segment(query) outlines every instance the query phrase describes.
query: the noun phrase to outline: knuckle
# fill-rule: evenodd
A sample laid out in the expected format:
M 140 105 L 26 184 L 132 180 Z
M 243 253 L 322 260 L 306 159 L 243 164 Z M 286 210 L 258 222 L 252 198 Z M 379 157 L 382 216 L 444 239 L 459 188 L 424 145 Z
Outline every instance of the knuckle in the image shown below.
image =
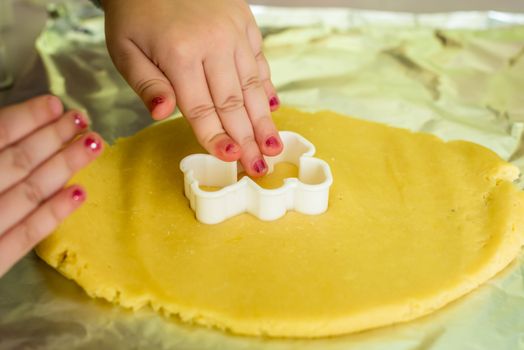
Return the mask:
M 233 95 L 229 95 L 224 101 L 219 104 L 217 104 L 216 109 L 218 113 L 224 113 L 233 112 L 238 110 L 244 107 L 244 101 L 242 97 L 243 96 Z
M 269 89 L 270 90 L 272 90 L 270 84 L 272 84 L 271 77 L 267 76 L 265 76 L 261 78 L 261 82 L 263 86 L 264 86 L 266 91 Z
M 208 104 L 202 104 L 197 106 L 190 109 L 189 110 L 186 116 L 186 117 L 189 121 L 193 123 L 196 122 L 200 122 L 212 116 L 216 112 L 215 107 L 214 105 Z
M 30 217 L 28 220 L 24 220 L 18 227 L 17 237 L 22 250 L 30 250 L 44 238 L 46 234 L 50 232 L 49 227 L 51 224 L 54 229 L 58 223 L 56 216 L 51 213 L 51 217 L 47 218 L 45 224 L 41 225 L 37 225 Z
M 169 50 L 169 56 L 175 59 L 178 66 L 181 60 L 183 63 L 187 60 L 191 61 L 193 57 L 197 56 L 197 48 L 195 43 L 189 40 L 185 39 L 176 40 L 176 44 L 171 46 Z
M 209 147 L 214 143 L 214 140 L 217 140 L 222 134 L 223 133 L 208 132 L 202 136 L 200 141 L 203 146 L 206 147 L 206 146 Z M 210 153 L 212 153 L 211 150 Z
M 271 76 L 270 68 L 262 52 L 261 52 L 256 56 L 255 57 L 258 65 L 259 73 L 261 80 L 263 84 L 271 81 L 270 75 Z
M 46 207 L 47 212 L 48 212 L 46 224 L 45 228 L 40 228 L 40 234 L 45 234 L 50 232 L 58 226 L 61 220 L 61 217 L 58 212 L 56 206 L 49 203 Z
M 26 106 L 31 113 L 33 114 L 39 111 L 42 107 L 42 106 L 48 98 L 52 96 L 53 95 L 43 95 L 43 96 L 32 98 L 24 102 L 21 103 Z
M 255 59 L 258 61 L 265 62 L 265 57 L 261 49 L 259 47 L 259 49 L 255 51 Z
M 116 66 L 119 68 L 125 67 L 132 59 L 132 55 L 130 51 L 126 49 L 120 49 L 118 50 L 109 50 L 111 57 L 113 60 Z
M 16 170 L 21 170 L 25 174 L 29 173 L 32 168 L 33 163 L 31 157 L 27 151 L 23 146 L 15 145 L 11 147 L 12 164 L 12 168 Z
M 162 79 L 156 78 L 152 78 L 154 79 L 141 79 L 137 81 L 134 85 L 134 89 L 137 93 L 140 96 L 144 96 L 148 90 L 149 90 L 153 87 L 159 85 L 159 84 L 168 87 L 168 86 L 167 82 Z
M 23 192 L 26 199 L 28 201 L 34 205 L 35 206 L 37 206 L 43 202 L 44 198 L 43 193 L 41 189 L 37 184 L 30 180 L 27 180 L 22 183 L 23 185 Z
M 59 215 L 53 206 L 45 206 L 39 210 L 43 210 L 46 217 L 45 222 L 37 224 L 34 219 L 30 217 L 21 222 L 16 228 L 15 233 L 17 237 L 17 242 L 21 249 L 22 250 L 29 250 L 41 241 L 45 236 L 53 231 L 57 227 L 61 220 Z
M 18 236 L 19 238 L 19 242 L 22 248 L 25 250 L 32 248 L 37 242 L 38 241 L 37 236 L 38 236 L 34 227 L 25 221 L 21 223 L 19 227 L 20 233 Z
M 225 21 L 227 22 L 220 22 L 216 23 L 213 27 L 213 35 L 212 33 L 213 42 L 218 43 L 231 43 L 232 39 L 238 36 L 234 27 L 233 23 Z
M 250 75 L 242 79 L 241 83 L 242 89 L 243 91 L 260 88 L 262 84 L 262 83 L 258 75 Z
M 44 100 L 43 98 L 35 98 L 29 100 L 25 102 L 28 113 L 28 115 L 35 126 L 41 123 L 38 122 L 42 120 L 42 104 Z M 49 96 L 51 95 L 47 95 L 45 96 Z
M 251 119 L 254 130 L 264 130 L 264 127 L 267 122 L 270 121 L 269 117 L 265 116 L 259 116 L 261 115 L 253 117 Z
M 242 148 L 248 146 L 252 144 L 256 144 L 255 140 L 254 135 L 250 134 L 250 135 L 245 136 L 241 138 L 239 143 Z
M 74 167 L 72 163 L 70 158 L 69 158 L 62 152 L 60 152 L 57 156 L 63 164 L 64 173 L 63 173 L 65 177 L 69 179 L 70 178 L 73 176 L 74 172 Z

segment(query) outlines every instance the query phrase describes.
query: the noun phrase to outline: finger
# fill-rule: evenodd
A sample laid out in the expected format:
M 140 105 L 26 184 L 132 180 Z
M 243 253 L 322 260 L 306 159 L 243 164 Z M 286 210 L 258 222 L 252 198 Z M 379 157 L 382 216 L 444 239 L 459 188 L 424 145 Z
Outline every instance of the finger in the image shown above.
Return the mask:
M 248 26 L 247 33 L 248 38 L 251 49 L 255 57 L 257 64 L 260 78 L 265 92 L 269 102 L 270 110 L 274 111 L 278 109 L 280 105 L 280 101 L 275 88 L 271 80 L 270 67 L 262 51 L 263 41 L 259 28 L 255 24 L 251 26 Z M 252 23 L 256 23 L 254 19 Z
M 282 142 L 278 132 L 272 120 L 266 94 L 263 90 L 256 61 L 248 42 L 246 41 L 240 43 L 236 53 L 236 65 L 243 93 L 245 105 L 254 130 L 256 140 L 262 153 L 269 156 L 274 156 L 279 154 L 282 150 Z
M 63 106 L 61 102 L 57 97 L 49 95 L 45 95 L 28 100 L 19 104 L 13 105 L 0 109 L 0 150 L 19 140 L 43 126 L 59 118 L 62 114 L 63 110 Z
M 271 80 L 270 68 L 268 62 L 261 50 L 255 57 L 257 63 L 259 74 L 264 90 L 269 101 L 269 106 L 271 111 L 276 111 L 280 106 L 280 100 L 278 96 L 275 88 Z
M 89 133 L 76 141 L 52 157 L 35 170 L 31 175 L 15 186 L 0 195 L 0 233 L 5 231 L 16 224 L 48 198 L 62 188 L 72 176 L 77 171 L 95 159 L 102 152 L 103 144 L 100 137 L 94 133 Z
M 210 57 L 204 61 L 204 68 L 210 90 L 216 110 L 224 128 L 229 135 L 239 144 L 242 150 L 241 163 L 248 174 L 252 176 L 260 176 L 266 173 L 267 167 L 264 161 L 258 145 L 255 141 L 253 129 L 245 107 L 242 91 L 234 63 L 233 54 L 229 55 L 222 53 L 221 54 Z
M 30 174 L 31 171 L 62 148 L 65 143 L 70 141 L 73 137 L 87 128 L 87 118 L 78 112 L 71 111 L 67 113 L 60 119 L 39 129 L 35 132 L 19 142 L 11 145 L 0 152 L 0 168 L 4 174 L 0 178 L 0 194 L 8 188 L 12 186 Z
M 159 120 L 166 118 L 173 113 L 176 105 L 176 100 L 174 91 L 170 82 L 158 67 L 154 65 L 148 57 L 131 41 L 126 41 L 120 45 L 117 53 L 112 49 L 111 56 L 117 68 L 128 83 L 141 99 L 150 112 L 154 119 Z
M 239 159 L 241 152 L 239 145 L 226 133 L 218 116 L 206 82 L 203 66 L 200 64 L 193 64 L 183 65 L 176 70 L 168 71 L 168 75 L 174 84 L 178 100 L 178 106 L 190 124 L 200 144 L 210 153 L 225 161 L 233 161 Z
M 80 186 L 72 186 L 62 190 L 49 199 L 17 225 L 0 237 L 0 277 L 6 272 L 20 259 L 25 255 L 37 244 L 49 234 L 55 230 L 58 224 L 78 208 L 84 202 L 86 197 L 85 192 Z

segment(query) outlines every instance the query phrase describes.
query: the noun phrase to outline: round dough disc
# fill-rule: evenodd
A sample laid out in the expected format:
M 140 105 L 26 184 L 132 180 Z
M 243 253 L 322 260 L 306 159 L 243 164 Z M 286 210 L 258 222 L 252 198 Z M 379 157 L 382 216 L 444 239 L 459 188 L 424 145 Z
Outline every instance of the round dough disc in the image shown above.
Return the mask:
M 292 337 L 320 337 L 357 331 L 413 319 L 431 312 L 472 290 L 502 269 L 517 255 L 524 241 L 524 196 L 512 182 L 518 175 L 518 170 L 487 149 L 472 143 L 457 141 L 446 143 L 429 134 L 417 133 L 325 112 L 310 114 L 285 108 L 274 116 L 279 129 L 298 132 L 315 144 L 318 157 L 330 163 L 334 178 L 328 212 L 313 217 L 290 211 L 278 221 L 263 222 L 248 214 L 238 216 L 217 225 L 207 225 L 197 222 L 183 193 L 183 178 L 178 164 L 185 155 L 202 152 L 185 120 L 177 119 L 148 128 L 129 138 L 120 140 L 96 162 L 76 176 L 72 182 L 84 184 L 88 191 L 87 203 L 36 249 L 41 258 L 84 288 L 87 293 L 135 309 L 148 305 L 165 313 L 178 316 L 184 321 L 226 329 L 241 334 Z M 276 187 L 290 167 L 285 168 L 264 180 L 266 185 Z

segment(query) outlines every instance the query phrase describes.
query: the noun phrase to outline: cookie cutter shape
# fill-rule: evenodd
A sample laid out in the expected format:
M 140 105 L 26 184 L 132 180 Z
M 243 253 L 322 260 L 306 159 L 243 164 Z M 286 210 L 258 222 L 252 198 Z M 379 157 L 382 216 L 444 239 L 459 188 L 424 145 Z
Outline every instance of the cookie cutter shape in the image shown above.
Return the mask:
M 265 157 L 269 173 L 273 172 L 275 165 L 282 162 L 290 162 L 298 167 L 298 178 L 286 178 L 283 185 L 276 189 L 264 189 L 247 176 L 239 180 L 237 175 L 244 170 L 239 162 L 225 162 L 213 156 L 206 154 L 195 154 L 185 157 L 180 163 L 180 168 L 184 175 L 184 186 L 185 196 L 189 199 L 191 208 L 195 211 L 197 220 L 206 224 L 216 224 L 234 216 L 247 212 L 265 221 L 275 220 L 285 215 L 288 210 L 294 210 L 301 213 L 311 215 L 317 215 L 326 211 L 328 206 L 329 192 L 333 179 L 329 165 L 325 161 L 313 157 L 315 148 L 313 144 L 297 133 L 281 130 L 280 135 L 283 142 L 283 150 L 280 155 L 273 157 Z M 206 191 L 199 186 L 220 187 L 218 191 Z

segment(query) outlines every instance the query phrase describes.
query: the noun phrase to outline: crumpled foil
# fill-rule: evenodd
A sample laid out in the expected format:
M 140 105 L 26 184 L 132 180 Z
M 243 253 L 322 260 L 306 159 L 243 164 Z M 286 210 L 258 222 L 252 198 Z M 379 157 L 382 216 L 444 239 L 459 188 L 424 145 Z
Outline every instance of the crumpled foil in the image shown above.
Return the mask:
M 254 6 L 253 10 L 265 37 L 265 52 L 272 68 L 273 80 L 284 104 L 308 110 L 329 109 L 366 119 L 434 134 L 446 139 L 465 139 L 484 145 L 524 170 L 524 150 L 522 142 L 524 115 L 524 15 L 494 12 L 473 12 L 421 15 L 337 9 L 281 8 Z M 295 340 L 242 337 L 211 329 L 183 324 L 175 318 L 167 318 L 148 309 L 132 312 L 99 300 L 90 299 L 75 283 L 65 279 L 31 253 L 0 280 L 0 349 L 210 349 L 326 349 L 393 350 L 440 349 L 524 349 L 524 254 L 496 277 L 466 296 L 430 315 L 411 322 L 344 336 L 314 340 Z M 56 8 L 48 25 L 37 41 L 37 47 L 47 69 L 51 91 L 61 97 L 70 108 L 79 108 L 89 113 L 95 128 L 110 142 L 133 133 L 152 123 L 145 108 L 112 66 L 105 48 L 101 13 L 88 7 L 78 5 L 72 8 Z

